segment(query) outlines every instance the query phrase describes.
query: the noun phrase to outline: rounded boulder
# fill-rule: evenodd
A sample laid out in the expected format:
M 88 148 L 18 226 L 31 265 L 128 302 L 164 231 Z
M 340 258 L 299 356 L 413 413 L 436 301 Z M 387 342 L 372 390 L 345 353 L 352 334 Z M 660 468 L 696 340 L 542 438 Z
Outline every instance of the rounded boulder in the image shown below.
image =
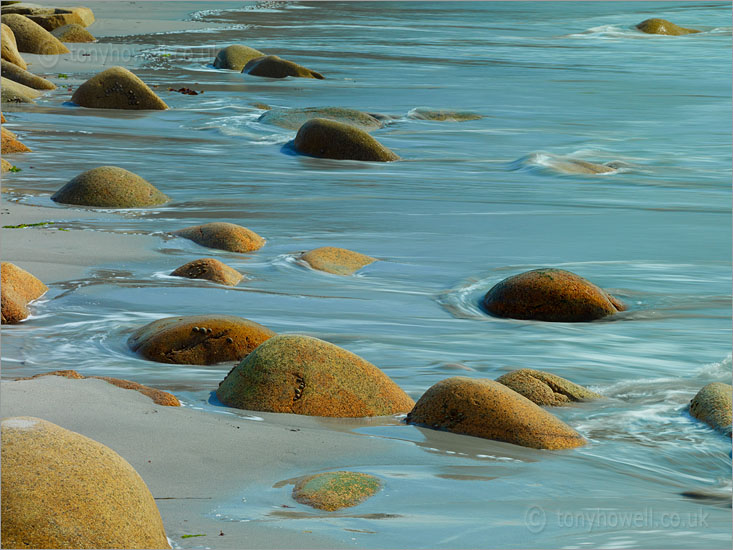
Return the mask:
M 234 368 L 220 384 L 215 394 L 221 402 L 231 407 L 249 410 L 331 417 L 366 417 L 398 414 L 408 412 L 415 402 L 378 368 L 360 357 L 338 346 L 312 337 L 300 335 L 278 335 L 263 343 Z
M 693 417 L 706 423 L 715 429 L 730 433 L 733 414 L 733 407 L 732 403 L 733 387 L 729 384 L 717 382 L 706 385 L 700 390 L 691 401 L 689 410 Z
M 79 24 L 72 23 L 58 27 L 51 31 L 54 36 L 62 42 L 73 43 L 88 43 L 96 41 L 95 37 L 83 26 Z
M 697 33 L 701 32 L 699 30 L 684 28 L 664 19 L 658 18 L 650 18 L 636 25 L 636 28 L 644 33 L 651 34 L 672 35 L 676 36 Z
M 582 277 L 564 270 L 548 268 L 543 268 L 522 273 L 503 280 L 490 289 L 484 297 L 481 304 L 485 311 L 497 317 L 555 322 L 586 322 L 602 318 L 624 310 L 625 306 L 618 300 Z
M 123 67 L 116 66 L 105 70 L 91 78 L 78 87 L 72 96 L 71 101 L 80 106 L 89 108 L 139 110 L 165 110 L 169 107 L 137 76 Z
M 27 417 L 12 417 L 2 419 L 2 543 L 5 548 L 169 548 L 159 511 L 149 489 L 131 465 L 115 452 L 98 442 L 39 418 Z
M 505 442 L 533 448 L 554 450 L 575 448 L 585 444 L 586 440 L 569 426 L 525 397 L 498 382 L 486 379 L 473 379 L 466 377 L 454 377 L 440 381 L 427 390 L 408 415 L 406 421 L 411 424 L 418 424 L 429 428 Z
M 222 49 L 218 52 L 213 64 L 214 68 L 235 70 L 241 72 L 244 67 L 250 60 L 265 56 L 264 52 L 242 45 L 237 44 L 228 46 Z
M 0 92 L 0 101 L 3 103 L 35 103 L 35 99 L 41 96 L 42 92 L 2 76 L 0 79 L 2 88 Z
M 71 180 L 51 197 L 57 203 L 113 208 L 138 208 L 156 206 L 166 202 L 170 199 L 141 177 L 120 167 L 112 166 L 101 166 L 82 173 Z
M 45 55 L 54 55 L 70 53 L 67 47 L 65 46 L 47 30 L 24 15 L 16 14 L 4 14 L 2 17 L 2 23 L 6 24 L 13 32 L 16 42 L 18 51 L 22 52 Z
M 25 86 L 38 90 L 51 90 L 57 88 L 54 84 L 48 80 L 39 76 L 33 74 L 4 59 L 0 61 L 2 69 L 2 75 L 7 78 Z
M 384 123 L 368 113 L 353 109 L 337 107 L 323 107 L 321 108 L 283 109 L 272 109 L 261 115 L 258 121 L 293 130 L 297 130 L 306 122 L 315 118 L 319 118 L 341 122 L 369 132 L 383 127 Z
M 400 160 L 398 156 L 381 144 L 366 132 L 348 124 L 322 118 L 317 118 L 308 121 L 300 127 L 293 143 L 295 150 L 299 153 L 313 157 L 346 160 L 374 161 L 385 162 Z
M 0 292 L 2 299 L 2 324 L 16 324 L 28 317 L 30 313 L 27 307 L 28 303 L 38 298 L 48 291 L 48 287 L 32 274 L 9 262 L 1 262 L 0 267 Z
M 334 511 L 355 506 L 372 496 L 382 487 L 379 478 L 363 473 L 344 471 L 322 473 L 302 478 L 296 482 L 292 495 L 297 502 L 319 509 L 327 511 Z
M 10 62 L 23 69 L 27 69 L 27 65 L 18 52 L 16 40 L 13 32 L 9 26 L 2 22 L 1 28 L 2 28 L 0 36 L 1 48 L 1 58 Z
M 274 55 L 266 55 L 252 59 L 246 63 L 241 72 L 254 76 L 273 78 L 298 77 L 304 78 L 325 79 L 323 75 L 291 61 L 286 60 Z
M 202 246 L 234 252 L 243 253 L 259 250 L 265 243 L 265 239 L 247 228 L 227 222 L 213 222 L 206 224 L 189 227 L 174 232 L 173 234 L 190 240 Z
M 192 279 L 204 279 L 217 283 L 230 286 L 236 286 L 243 278 L 242 274 L 218 260 L 213 258 L 202 258 L 187 263 L 172 272 L 171 276 L 182 277 Z
M 12 132 L 3 127 L 0 131 L 0 151 L 2 154 L 6 154 L 22 152 L 29 152 L 32 150 L 18 140 L 16 135 Z
M 273 331 L 257 323 L 240 317 L 224 315 L 201 315 L 195 316 L 163 318 L 152 322 L 135 331 L 128 340 L 129 347 L 147 359 L 162 363 L 207 365 L 229 361 L 238 361 L 245 357 L 258 346 L 275 335 Z
M 351 275 L 363 267 L 377 261 L 377 259 L 369 256 L 342 248 L 330 247 L 321 247 L 302 254 L 301 259 L 306 262 L 314 269 L 338 275 Z
M 496 381 L 506 386 L 540 406 L 563 406 L 575 402 L 587 401 L 602 398 L 600 395 L 561 377 L 548 373 L 531 369 L 519 369 L 500 376 Z

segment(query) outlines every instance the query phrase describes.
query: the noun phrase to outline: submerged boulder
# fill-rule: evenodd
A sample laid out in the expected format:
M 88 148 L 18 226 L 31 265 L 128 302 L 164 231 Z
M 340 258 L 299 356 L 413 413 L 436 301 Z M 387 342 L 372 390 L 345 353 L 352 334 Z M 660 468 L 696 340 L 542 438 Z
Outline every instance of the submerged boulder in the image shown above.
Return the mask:
M 490 289 L 484 297 L 481 305 L 489 313 L 499 317 L 556 322 L 584 322 L 598 319 L 627 309 L 620 301 L 580 276 L 564 270 L 548 268 L 543 268 L 522 273 L 503 280 Z
M 0 145 L 0 152 L 3 154 L 8 154 L 22 152 L 29 152 L 32 150 L 18 140 L 16 135 L 4 127 L 0 131 L 1 138 Z
M 408 113 L 409 118 L 420 120 L 458 122 L 481 119 L 483 116 L 477 113 L 466 111 L 440 110 L 425 108 L 415 108 Z
M 554 374 L 531 369 L 519 369 L 500 376 L 496 381 L 510 388 L 538 405 L 545 406 L 560 406 L 567 405 L 573 402 L 588 401 L 604 397 Z
M 182 277 L 192 279 L 203 279 L 229 286 L 236 286 L 243 278 L 242 274 L 218 260 L 213 258 L 202 258 L 187 263 L 172 272 L 171 276 Z
M 133 333 L 128 340 L 128 344 L 131 349 L 149 360 L 165 363 L 202 365 L 241 360 L 262 343 L 275 335 L 273 331 L 257 323 L 240 317 L 225 315 L 199 315 L 197 316 L 163 318 L 145 325 Z
M 0 61 L 2 69 L 2 75 L 7 78 L 25 86 L 38 90 L 51 90 L 57 88 L 53 83 L 46 79 L 31 73 L 4 59 Z
M 334 274 L 343 275 L 351 275 L 363 267 L 377 261 L 377 259 L 366 255 L 345 249 L 333 247 L 321 247 L 307 252 L 302 255 L 301 259 L 306 262 L 314 269 Z
M 12 29 L 3 22 L 0 36 L 2 59 L 6 60 L 14 64 L 23 69 L 27 69 L 27 65 L 18 52 L 16 40 Z
M 47 30 L 25 16 L 17 14 L 2 14 L 2 23 L 6 24 L 13 32 L 16 42 L 18 51 L 22 52 L 45 55 L 54 55 L 70 53 L 67 47 L 65 46 Z
M 112 166 L 101 166 L 82 173 L 71 180 L 51 197 L 55 202 L 87 206 L 114 208 L 137 208 L 155 206 L 165 203 L 170 199 L 141 177 L 120 167 Z
M 409 411 L 415 402 L 387 376 L 375 366 L 356 355 L 333 344 L 308 336 L 290 334 L 276 336 L 263 343 L 234 368 L 220 384 L 215 394 L 221 402 L 231 407 L 249 410 L 332 417 L 361 417 L 391 415 Z
M 251 60 L 257 58 L 264 57 L 266 54 L 258 50 L 242 45 L 237 44 L 228 46 L 222 49 L 218 52 L 213 64 L 214 68 L 235 70 L 241 72 L 245 65 Z
M 309 69 L 291 61 L 286 60 L 274 55 L 266 55 L 252 59 L 246 63 L 241 72 L 254 76 L 273 78 L 298 77 L 320 79 L 326 78 L 319 73 Z
M 699 30 L 684 28 L 664 19 L 658 18 L 650 18 L 636 25 L 637 29 L 645 33 L 651 34 L 672 35 L 677 36 L 695 33 L 699 33 Z
M 606 164 L 595 163 L 578 159 L 562 158 L 557 157 L 550 163 L 550 167 L 558 171 L 569 174 L 607 174 L 615 172 L 617 168 L 612 163 Z
M 333 120 L 350 125 L 368 132 L 384 127 L 384 123 L 372 115 L 358 110 L 338 107 L 313 107 L 298 109 L 272 109 L 260 116 L 259 122 L 267 123 L 293 130 L 297 130 L 306 122 L 315 118 Z
M 102 71 L 79 86 L 72 96 L 71 101 L 80 106 L 89 108 L 112 109 L 145 110 L 164 110 L 169 108 L 143 81 L 130 71 L 122 67 L 116 66 Z
M 427 390 L 408 415 L 406 421 L 411 424 L 418 424 L 430 428 L 506 442 L 533 448 L 554 450 L 574 448 L 585 444 L 586 440 L 574 430 L 551 414 L 523 396 L 498 382 L 486 379 L 473 379 L 466 377 L 454 377 L 440 381 Z
M 715 429 L 730 433 L 733 414 L 733 387 L 729 384 L 717 382 L 706 385 L 700 390 L 690 402 L 690 414 L 697 419 L 706 423 Z
M 316 117 L 302 125 L 298 131 L 293 143 L 295 150 L 302 154 L 315 157 L 345 160 L 377 161 L 384 162 L 399 160 L 398 156 L 381 144 L 366 132 L 348 124 Z
M 244 253 L 257 250 L 265 245 L 265 239 L 247 228 L 235 224 L 224 222 L 214 222 L 206 224 L 193 226 L 176 231 L 172 234 L 191 240 L 202 246 L 235 252 Z
M 334 511 L 357 505 L 374 495 L 382 487 L 378 478 L 363 473 L 344 471 L 322 473 L 305 477 L 297 481 L 292 493 L 294 499 L 303 504 L 326 511 Z
M 7 548 L 170 548 L 156 504 L 147 486 L 130 464 L 115 452 L 98 442 L 39 418 L 27 417 L 13 417 L 2 419 L 2 544 Z
M 52 31 L 52 34 L 62 42 L 73 43 L 88 43 L 96 41 L 95 37 L 83 26 L 78 24 L 68 24 L 57 28 Z
M 2 89 L 1 87 L 0 95 L 2 103 L 35 103 L 34 99 L 39 98 L 43 93 L 3 76 L 0 78 Z

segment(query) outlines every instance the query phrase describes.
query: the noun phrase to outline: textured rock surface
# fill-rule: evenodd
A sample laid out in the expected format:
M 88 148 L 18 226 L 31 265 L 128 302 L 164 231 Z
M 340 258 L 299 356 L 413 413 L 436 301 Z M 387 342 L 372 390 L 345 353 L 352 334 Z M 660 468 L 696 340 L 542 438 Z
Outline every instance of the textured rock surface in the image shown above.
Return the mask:
M 247 62 L 241 72 L 254 76 L 274 78 L 296 77 L 320 79 L 324 79 L 324 76 L 317 72 L 309 69 L 291 61 L 285 60 L 277 56 L 271 55 L 254 58 Z
M 217 259 L 211 258 L 202 258 L 187 263 L 173 271 L 170 275 L 192 279 L 203 279 L 212 281 L 224 285 L 235 286 L 243 279 L 243 275 Z
M 13 13 L 27 16 L 46 17 L 58 14 L 61 15 L 74 14 L 79 23 L 85 27 L 91 25 L 95 20 L 92 10 L 87 7 L 55 7 L 22 2 L 20 2 L 10 5 L 3 5 L 2 9 L 4 13 Z
M 265 245 L 265 240 L 254 232 L 244 227 L 235 224 L 224 222 L 213 222 L 206 224 L 189 227 L 174 232 L 173 234 L 190 240 L 202 246 L 235 252 L 244 253 L 257 250 Z
M 9 262 L 1 262 L 0 270 L 1 318 L 2 324 L 16 324 L 29 316 L 27 304 L 43 295 L 49 289 L 46 285 L 30 273 Z
M 333 247 L 321 247 L 304 253 L 300 258 L 306 262 L 314 269 L 340 275 L 351 275 L 363 267 L 377 261 L 375 258 L 345 249 Z
M 41 92 L 5 77 L 0 77 L 2 89 L 0 93 L 2 103 L 34 103 L 34 99 L 40 96 Z
M 46 79 L 31 73 L 4 59 L 1 60 L 2 71 L 2 75 L 7 78 L 25 86 L 38 90 L 49 90 L 57 88 L 53 83 Z
M 377 161 L 385 162 L 399 160 L 398 156 L 378 142 L 366 132 L 353 126 L 332 120 L 317 118 L 309 121 L 302 125 L 298 131 L 293 144 L 296 151 L 302 154 L 320 158 L 326 158 L 346 160 Z
M 55 55 L 69 53 L 69 50 L 55 37 L 48 31 L 27 17 L 19 14 L 2 14 L 2 23 L 6 24 L 13 32 L 16 42 L 18 51 L 36 54 L 47 55 Z
M 317 474 L 300 479 L 296 484 L 293 490 L 293 498 L 299 502 L 322 510 L 333 511 L 357 505 L 372 496 L 379 491 L 381 484 L 378 478 L 367 474 L 347 471 L 337 471 Z
M 352 109 L 337 107 L 313 107 L 315 108 L 289 109 L 272 109 L 260 116 L 259 122 L 267 123 L 293 130 L 297 130 L 306 122 L 315 118 L 333 120 L 356 127 L 367 132 L 375 130 L 383 127 L 383 122 L 368 113 Z
M 701 32 L 698 30 L 681 27 L 664 19 L 658 18 L 650 18 L 636 25 L 637 30 L 650 34 L 674 35 L 676 36 Z
M 2 542 L 4 548 L 169 548 L 159 511 L 149 490 L 132 466 L 116 453 L 100 443 L 41 419 L 30 417 L 13 417 L 2 419 Z
M 18 52 L 17 45 L 14 34 L 11 28 L 2 22 L 2 30 L 0 36 L 2 58 L 18 66 L 23 69 L 27 69 L 27 65 Z
M 534 403 L 500 383 L 486 379 L 473 379 L 465 377 L 454 377 L 440 381 L 427 390 L 406 418 L 408 423 L 423 425 L 430 428 L 446 430 L 450 432 L 506 442 L 533 448 L 552 450 L 574 448 L 586 444 L 585 438 L 554 416 Z
M 57 28 L 52 31 L 52 34 L 62 42 L 75 43 L 86 43 L 93 42 L 97 39 L 83 26 L 78 24 L 68 24 Z
M 0 159 L 1 169 L 2 173 L 9 171 L 13 166 L 10 162 L 4 159 Z
M 164 363 L 187 364 L 211 364 L 229 361 L 237 361 L 245 357 L 263 342 L 275 335 L 273 331 L 252 321 L 235 316 L 219 315 L 200 315 L 196 316 L 163 318 L 143 326 L 132 334 L 128 340 L 129 347 L 147 359 Z
M 690 414 L 694 417 L 706 423 L 716 429 L 730 433 L 733 413 L 732 398 L 733 388 L 730 384 L 720 383 L 710 383 L 702 388 L 691 401 L 690 406 Z
M 164 110 L 169 108 L 145 83 L 130 71 L 122 67 L 116 66 L 102 71 L 79 86 L 72 96 L 71 101 L 83 107 L 91 108 L 110 109 L 145 110 Z
M 228 46 L 219 51 L 213 63 L 214 67 L 221 69 L 226 69 L 235 70 L 241 72 L 245 65 L 251 60 L 260 57 L 267 55 L 258 50 L 242 45 L 237 45 Z
M 41 14 L 33 15 L 27 15 L 28 18 L 50 32 L 60 27 L 72 24 L 76 24 L 83 27 L 83 21 L 76 13 L 69 11 L 58 10 L 58 13 Z
M 567 405 L 572 402 L 587 401 L 604 397 L 554 374 L 531 369 L 519 369 L 500 376 L 496 381 L 515 391 L 535 403 L 542 406 L 560 406 Z
M 624 310 L 625 306 L 618 300 L 580 276 L 564 270 L 545 268 L 526 272 L 503 280 L 490 289 L 483 299 L 482 306 L 488 313 L 500 317 L 557 322 L 581 322 L 595 320 Z
M 408 117 L 414 119 L 423 120 L 438 121 L 457 122 L 475 120 L 483 118 L 482 115 L 476 113 L 465 111 L 441 110 L 422 108 L 415 108 L 408 113 Z
M 12 132 L 3 127 L 0 131 L 0 151 L 2 154 L 6 154 L 31 151 L 32 150 L 18 140 L 16 135 Z

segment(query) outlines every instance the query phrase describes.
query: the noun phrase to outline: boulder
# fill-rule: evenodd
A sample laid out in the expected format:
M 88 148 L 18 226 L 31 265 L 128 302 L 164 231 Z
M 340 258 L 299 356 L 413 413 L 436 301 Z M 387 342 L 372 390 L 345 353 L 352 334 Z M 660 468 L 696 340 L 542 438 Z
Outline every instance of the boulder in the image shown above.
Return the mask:
M 244 67 L 250 60 L 267 55 L 258 50 L 242 45 L 231 45 L 222 49 L 218 52 L 213 64 L 215 68 L 235 70 L 241 72 Z
M 23 85 L 38 90 L 51 90 L 57 88 L 54 84 L 48 80 L 39 76 L 33 74 L 4 59 L 0 61 L 2 69 L 2 75 L 6 78 Z
M 420 120 L 439 121 L 457 122 L 475 120 L 483 118 L 483 116 L 477 113 L 465 111 L 439 110 L 424 108 L 415 108 L 408 113 L 409 118 Z
M 585 444 L 586 440 L 574 430 L 554 416 L 526 398 L 500 383 L 487 379 L 474 379 L 466 377 L 454 377 L 440 381 L 427 390 L 407 416 L 406 421 L 411 424 L 418 424 L 430 428 L 506 442 L 532 448 L 553 450 L 574 448 Z
M 246 63 L 241 72 L 254 76 L 273 78 L 298 77 L 320 79 L 326 78 L 319 73 L 309 69 L 291 61 L 286 60 L 274 55 L 266 55 L 252 59 Z
M 60 27 L 73 24 L 81 26 L 83 29 L 83 21 L 76 13 L 69 11 L 65 11 L 58 13 L 53 13 L 46 15 L 25 15 L 31 20 L 50 32 L 51 32 Z
M 363 473 L 344 471 L 322 473 L 305 477 L 297 481 L 293 490 L 292 495 L 295 500 L 303 504 L 326 511 L 334 511 L 354 506 L 359 504 L 375 494 L 382 487 L 378 478 Z
M 32 150 L 16 139 L 18 137 L 12 132 L 3 127 L 0 131 L 1 135 L 0 148 L 1 146 L 0 152 L 3 154 L 8 154 L 22 152 L 29 152 Z
M 2 88 L 0 92 L 0 96 L 2 103 L 34 103 L 34 99 L 41 96 L 41 92 L 5 77 L 0 77 L 1 84 Z
M 586 175 L 614 173 L 618 169 L 611 164 L 603 164 L 590 162 L 578 159 L 555 157 L 549 165 L 554 169 L 561 172 L 569 174 L 579 174 Z
M 18 52 L 16 40 L 13 32 L 10 27 L 3 23 L 1 24 L 2 30 L 0 37 L 1 45 L 1 57 L 23 69 L 27 69 L 27 65 Z
M 27 306 L 27 302 L 11 287 L 3 287 L 0 294 L 0 301 L 1 315 L 0 322 L 3 324 L 17 324 L 30 316 L 30 312 Z
M 693 417 L 706 423 L 715 429 L 730 433 L 731 429 L 733 409 L 732 403 L 733 387 L 729 384 L 717 382 L 706 385 L 700 390 L 690 402 L 690 413 Z
M 69 24 L 57 28 L 52 31 L 53 35 L 62 42 L 73 43 L 88 43 L 96 41 L 95 37 L 81 25 L 77 24 Z
M 30 17 L 47 17 L 55 15 L 61 15 L 74 14 L 75 18 L 74 21 L 86 27 L 92 24 L 95 20 L 92 10 L 87 7 L 65 7 L 61 8 L 22 2 L 18 2 L 10 6 L 3 5 L 3 13 L 11 13 L 24 15 Z
M 6 172 L 10 170 L 13 166 L 10 162 L 4 159 L 0 159 L 1 169 L 2 172 Z
M 236 286 L 243 278 L 242 274 L 218 260 L 213 258 L 203 258 L 189 262 L 173 271 L 170 276 L 184 277 L 191 279 L 206 279 L 221 284 L 231 286 Z
M 484 297 L 481 304 L 488 313 L 499 317 L 556 322 L 584 322 L 598 319 L 627 309 L 620 301 L 580 276 L 564 270 L 548 268 L 543 268 L 522 273 L 503 280 L 490 289 Z
M 2 14 L 2 21 L 12 30 L 16 40 L 18 51 L 36 54 L 47 55 L 54 55 L 70 53 L 68 49 L 55 37 L 48 31 L 27 17 L 19 14 Z
M 1 324 L 16 324 L 25 319 L 30 315 L 27 304 L 43 295 L 49 288 L 30 273 L 9 262 L 1 262 L 0 267 L 1 320 Z
M 308 263 L 314 269 L 338 275 L 351 275 L 363 267 L 377 261 L 377 259 L 363 254 L 340 248 L 332 247 L 321 247 L 307 252 L 302 255 L 301 259 Z
M 293 143 L 295 150 L 302 154 L 320 158 L 345 159 L 367 161 L 379 161 L 383 162 L 399 160 L 398 156 L 382 145 L 367 133 L 353 126 L 332 120 L 317 118 L 308 121 L 300 127 Z
M 0 122 L 5 123 L 6 121 L 5 116 L 4 118 L 4 114 L 0 113 Z
M 384 127 L 384 123 L 368 113 L 352 109 L 337 107 L 314 107 L 299 109 L 272 109 L 261 115 L 258 121 L 279 126 L 286 129 L 297 130 L 306 122 L 315 118 L 333 120 L 353 126 L 368 132 Z
M 156 206 L 166 202 L 170 199 L 141 177 L 120 167 L 112 166 L 102 166 L 83 172 L 71 180 L 51 197 L 55 202 L 87 206 L 114 208 L 138 208 Z
M 312 337 L 292 334 L 275 336 L 258 347 L 236 366 L 219 385 L 216 395 L 223 404 L 240 409 L 330 417 L 365 417 L 400 414 L 409 411 L 415 402 L 378 368 L 356 355 L 335 345 Z
M 160 514 L 147 486 L 130 464 L 115 452 L 100 443 L 41 419 L 30 417 L 11 417 L 2 420 L 2 543 L 4 548 L 169 548 Z
M 254 232 L 244 227 L 235 224 L 224 222 L 213 222 L 201 225 L 193 226 L 176 231 L 172 234 L 191 240 L 202 246 L 234 252 L 244 253 L 258 250 L 265 244 L 265 240 Z
M 131 72 L 123 67 L 115 66 L 101 72 L 88 80 L 78 87 L 72 96 L 71 101 L 83 107 L 105 109 L 152 110 L 164 110 L 169 108 L 144 82 Z
M 143 326 L 132 334 L 128 340 L 129 347 L 147 359 L 164 363 L 205 365 L 231 361 L 238 361 L 245 357 L 262 343 L 275 335 L 273 331 L 252 321 L 235 316 L 221 315 L 201 315 L 197 316 L 163 318 Z
M 545 406 L 559 406 L 568 405 L 572 402 L 588 401 L 601 398 L 602 396 L 585 388 L 553 374 L 531 369 L 519 369 L 500 376 L 496 381 L 510 388 L 538 405 Z
M 645 33 L 651 34 L 672 35 L 677 36 L 701 32 L 698 30 L 681 27 L 664 19 L 658 18 L 650 18 L 636 25 L 637 29 Z

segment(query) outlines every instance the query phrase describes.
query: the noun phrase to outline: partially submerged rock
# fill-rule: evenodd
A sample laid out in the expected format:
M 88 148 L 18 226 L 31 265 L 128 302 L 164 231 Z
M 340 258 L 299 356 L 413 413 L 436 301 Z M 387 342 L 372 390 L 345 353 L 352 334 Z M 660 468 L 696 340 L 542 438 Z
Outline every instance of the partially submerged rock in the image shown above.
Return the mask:
M 245 357 L 258 346 L 275 335 L 273 331 L 257 323 L 240 317 L 225 315 L 200 315 L 163 318 L 143 326 L 132 334 L 128 340 L 129 347 L 147 359 L 164 363 L 205 365 L 230 361 L 237 361 Z
M 237 44 L 228 46 L 222 49 L 218 52 L 213 64 L 215 68 L 235 70 L 241 72 L 245 65 L 251 60 L 257 58 L 264 57 L 266 54 L 258 50 L 242 45 Z
M 44 420 L 31 417 L 4 418 L 1 425 L 2 443 L 2 543 L 4 548 L 169 548 L 160 514 L 147 486 L 130 464 L 109 448 L 93 440 Z
M 2 324 L 16 324 L 28 317 L 30 313 L 27 307 L 28 303 L 40 297 L 47 292 L 48 287 L 32 274 L 9 262 L 1 262 L 0 268 L 1 320 Z
M 16 135 L 12 132 L 4 127 L 0 131 L 1 138 L 0 145 L 0 152 L 3 154 L 8 154 L 22 152 L 29 152 L 32 150 L 18 140 Z
M 6 78 L 23 85 L 38 90 L 51 90 L 57 88 L 53 83 L 46 79 L 31 73 L 4 59 L 0 61 L 2 69 L 2 75 Z
M 178 268 L 171 273 L 172 276 L 183 277 L 191 279 L 203 279 L 229 286 L 236 286 L 243 278 L 242 274 L 218 260 L 213 258 L 203 258 L 189 262 Z
M 637 29 L 645 33 L 651 34 L 672 35 L 677 36 L 701 32 L 698 30 L 681 27 L 664 19 L 658 18 L 650 18 L 636 25 Z
M 474 120 L 484 118 L 480 114 L 468 111 L 458 111 L 438 109 L 420 108 L 415 108 L 408 113 L 409 118 L 420 120 L 458 122 Z
M 366 132 L 348 124 L 321 118 L 317 118 L 308 121 L 300 127 L 293 143 L 295 150 L 302 154 L 320 158 L 325 158 L 346 160 L 377 161 L 385 162 L 399 160 L 398 156 L 381 144 Z
M 366 255 L 345 249 L 333 247 L 321 247 L 307 252 L 300 257 L 314 269 L 340 275 L 351 275 L 363 267 L 377 261 L 377 259 Z
M 1 84 L 2 88 L 0 92 L 0 95 L 2 103 L 34 103 L 34 100 L 43 94 L 39 91 L 4 77 L 0 77 Z
M 12 29 L 4 23 L 1 24 L 2 30 L 0 35 L 2 58 L 3 59 L 8 61 L 23 69 L 27 69 L 27 65 L 18 52 L 16 40 Z
M 504 279 L 489 290 L 482 301 L 482 307 L 489 313 L 499 317 L 556 322 L 584 322 L 599 319 L 625 310 L 625 306 L 617 299 L 578 275 L 564 270 L 547 268 L 530 271 Z
M 706 423 L 715 429 L 723 431 L 730 434 L 733 414 L 732 396 L 733 392 L 733 387 L 729 384 L 717 382 L 706 385 L 700 390 L 690 402 L 690 414 L 694 417 Z
M 334 511 L 358 505 L 379 491 L 381 484 L 378 478 L 363 473 L 344 471 L 336 471 L 317 474 L 302 478 L 296 484 L 292 493 L 294 499 L 303 504 L 326 511 Z
M 114 208 L 138 208 L 156 206 L 166 202 L 170 199 L 141 177 L 120 167 L 112 166 L 102 166 L 83 172 L 71 180 L 51 197 L 55 202 L 87 206 Z
M 116 66 L 102 71 L 79 86 L 72 96 L 71 101 L 83 107 L 91 108 L 110 109 L 145 110 L 164 110 L 169 108 L 143 81 L 131 72 L 123 67 Z
M 426 427 L 516 444 L 537 449 L 569 449 L 584 445 L 586 441 L 581 435 L 550 413 L 516 392 L 498 382 L 486 379 L 473 379 L 466 377 L 454 377 L 440 381 L 427 390 L 406 418 L 407 423 L 422 425 Z
M 557 157 L 550 163 L 550 167 L 558 171 L 569 174 L 607 174 L 616 172 L 616 167 L 611 163 L 607 164 L 595 163 L 578 159 L 564 158 Z
M 54 55 L 70 53 L 67 47 L 65 46 L 47 30 L 25 16 L 17 14 L 2 14 L 2 23 L 6 24 L 13 32 L 16 42 L 18 51 L 22 52 L 45 55 Z
M 600 395 L 561 377 L 548 373 L 531 369 L 517 369 L 499 377 L 496 381 L 510 388 L 538 405 L 545 406 L 561 406 L 574 402 L 588 401 L 604 397 Z
M 273 78 L 298 77 L 320 79 L 325 79 L 323 75 L 291 61 L 286 60 L 274 55 L 267 55 L 252 59 L 246 63 L 241 72 L 254 76 Z
M 62 42 L 73 43 L 88 43 L 96 41 L 95 37 L 83 26 L 79 24 L 66 24 L 68 25 L 61 26 L 53 30 L 52 34 Z
M 221 402 L 231 407 L 250 410 L 332 417 L 364 417 L 399 414 L 409 411 L 415 402 L 387 376 L 375 366 L 356 355 L 333 344 L 308 336 L 290 334 L 276 336 L 263 343 L 234 368 L 220 384 L 215 394 Z
M 245 227 L 226 222 L 214 222 L 206 224 L 189 227 L 174 232 L 173 234 L 190 240 L 202 246 L 235 252 L 244 253 L 257 250 L 265 245 L 265 240 L 259 235 Z
M 313 107 L 298 109 L 272 109 L 260 116 L 259 122 L 267 123 L 293 130 L 297 130 L 306 122 L 315 118 L 327 119 L 347 124 L 368 132 L 384 127 L 384 123 L 370 114 L 353 109 L 337 107 Z

